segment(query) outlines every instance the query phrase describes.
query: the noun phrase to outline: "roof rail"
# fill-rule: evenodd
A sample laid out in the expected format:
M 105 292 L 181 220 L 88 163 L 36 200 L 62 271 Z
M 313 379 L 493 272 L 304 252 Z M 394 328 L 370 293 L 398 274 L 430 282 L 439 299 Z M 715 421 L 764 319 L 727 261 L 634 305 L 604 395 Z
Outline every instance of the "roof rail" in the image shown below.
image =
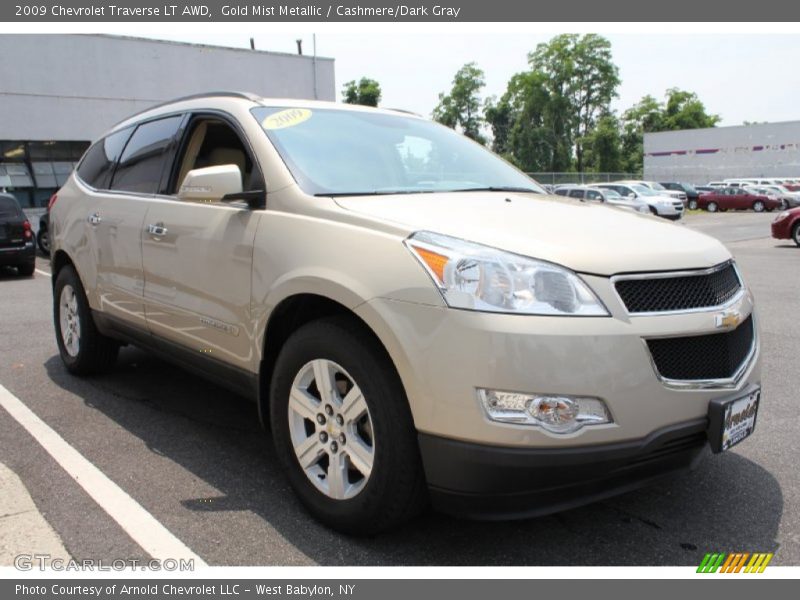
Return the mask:
M 122 123 L 152 110 L 171 104 L 181 102 L 203 98 L 224 96 L 229 97 L 240 98 L 256 102 L 262 99 L 260 96 L 249 92 L 235 91 L 226 91 L 217 91 L 198 93 L 167 100 L 155 104 L 126 117 L 113 125 L 112 130 Z

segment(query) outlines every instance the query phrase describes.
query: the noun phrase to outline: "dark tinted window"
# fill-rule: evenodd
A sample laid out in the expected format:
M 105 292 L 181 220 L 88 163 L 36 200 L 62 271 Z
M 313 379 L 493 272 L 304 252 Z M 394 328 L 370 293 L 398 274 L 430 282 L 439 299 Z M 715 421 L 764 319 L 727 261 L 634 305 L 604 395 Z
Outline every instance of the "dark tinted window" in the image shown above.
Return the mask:
M 89 150 L 79 166 L 77 172 L 79 177 L 89 185 L 97 189 L 107 189 L 114 164 L 119 157 L 130 135 L 132 128 L 128 128 L 112 134 L 94 144 Z
M 5 194 L 0 194 L 0 217 L 12 217 L 19 216 L 21 212 L 21 209 L 16 199 L 12 196 Z
M 586 193 L 586 198 L 590 200 L 601 201 L 602 201 L 602 196 L 599 191 L 593 190 L 587 190 Z
M 577 198 L 583 198 L 583 190 L 577 189 L 572 189 L 574 190 L 570 190 L 569 195 L 570 197 Z
M 569 191 L 568 189 L 562 189 L 564 188 L 555 190 L 555 194 L 563 196 L 567 196 Z
M 156 193 L 165 164 L 171 157 L 169 149 L 182 120 L 182 116 L 176 116 L 145 123 L 138 126 L 124 150 L 113 178 L 111 189 L 125 191 L 150 194 Z

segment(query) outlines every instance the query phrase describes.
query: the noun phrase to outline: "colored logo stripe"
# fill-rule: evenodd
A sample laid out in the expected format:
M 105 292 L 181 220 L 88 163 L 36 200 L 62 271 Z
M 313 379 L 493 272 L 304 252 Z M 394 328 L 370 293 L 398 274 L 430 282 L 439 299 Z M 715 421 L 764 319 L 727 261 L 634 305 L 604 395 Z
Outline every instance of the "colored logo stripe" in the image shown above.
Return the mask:
M 773 556 L 773 553 L 743 553 L 742 552 L 729 554 L 723 553 L 706 553 L 696 572 L 701 573 L 737 573 L 741 572 L 748 573 L 763 573 Z

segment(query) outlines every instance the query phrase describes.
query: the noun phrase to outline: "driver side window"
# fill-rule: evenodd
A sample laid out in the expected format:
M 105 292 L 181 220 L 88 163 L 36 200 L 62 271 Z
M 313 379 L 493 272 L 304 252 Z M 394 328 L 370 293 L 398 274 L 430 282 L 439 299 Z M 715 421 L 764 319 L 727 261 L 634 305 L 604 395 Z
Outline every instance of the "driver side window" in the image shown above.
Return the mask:
M 174 178 L 170 184 L 169 195 L 176 195 L 188 173 L 193 170 L 212 166 L 231 165 L 237 166 L 242 176 L 242 190 L 246 192 L 264 189 L 263 177 L 248 148 L 242 141 L 238 133 L 225 120 L 214 118 L 196 118 L 190 123 L 176 164 Z

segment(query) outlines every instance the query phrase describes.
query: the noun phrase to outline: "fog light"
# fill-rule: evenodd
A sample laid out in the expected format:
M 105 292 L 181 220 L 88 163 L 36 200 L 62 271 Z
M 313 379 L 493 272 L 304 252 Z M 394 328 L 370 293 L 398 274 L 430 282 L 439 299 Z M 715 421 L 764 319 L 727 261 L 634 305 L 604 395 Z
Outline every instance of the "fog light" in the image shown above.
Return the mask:
M 484 409 L 491 420 L 499 422 L 538 426 L 550 432 L 563 434 L 576 432 L 586 426 L 612 423 L 613 420 L 604 401 L 597 398 L 557 395 L 529 394 L 483 389 L 478 389 L 479 398 Z

